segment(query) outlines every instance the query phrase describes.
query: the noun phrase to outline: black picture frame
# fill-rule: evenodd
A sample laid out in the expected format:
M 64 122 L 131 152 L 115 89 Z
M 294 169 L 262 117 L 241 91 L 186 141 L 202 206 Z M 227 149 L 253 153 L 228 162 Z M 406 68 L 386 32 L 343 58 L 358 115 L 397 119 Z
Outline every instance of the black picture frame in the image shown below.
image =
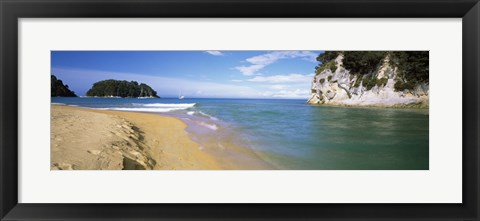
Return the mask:
M 122 220 L 188 220 L 192 219 L 213 220 L 270 220 L 274 219 L 303 220 L 458 220 L 479 220 L 479 117 L 479 67 L 480 4 L 478 0 L 282 0 L 148 0 L 137 1 L 133 0 L 101 1 L 87 0 L 0 0 L 1 29 L 0 92 L 1 116 L 0 151 L 1 155 L 0 170 L 0 212 L 1 220 L 95 220 L 99 219 Z M 30 204 L 18 203 L 18 83 L 18 18 L 53 18 L 66 18 L 83 17 L 87 18 L 180 17 L 203 17 L 224 18 L 231 17 L 286 18 L 301 17 L 306 18 L 319 17 L 342 18 L 364 17 L 375 18 L 438 18 L 451 17 L 462 18 L 463 63 L 462 67 L 463 137 L 463 203 L 459 204 Z

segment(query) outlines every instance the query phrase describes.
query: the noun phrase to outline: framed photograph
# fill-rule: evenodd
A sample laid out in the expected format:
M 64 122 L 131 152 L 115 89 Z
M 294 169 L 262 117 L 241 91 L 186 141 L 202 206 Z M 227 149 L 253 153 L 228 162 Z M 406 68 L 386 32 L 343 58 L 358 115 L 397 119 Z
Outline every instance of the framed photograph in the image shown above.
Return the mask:
M 1 220 L 90 220 L 95 219 L 160 220 L 183 219 L 252 220 L 292 219 L 327 220 L 479 220 L 479 157 L 478 126 L 480 5 L 477 0 L 389 1 L 293 1 L 289 0 L 259 1 L 166 1 L 162 0 L 134 1 L 47 0 L 29 1 L 5 1 L 1 2 L 1 124 Z

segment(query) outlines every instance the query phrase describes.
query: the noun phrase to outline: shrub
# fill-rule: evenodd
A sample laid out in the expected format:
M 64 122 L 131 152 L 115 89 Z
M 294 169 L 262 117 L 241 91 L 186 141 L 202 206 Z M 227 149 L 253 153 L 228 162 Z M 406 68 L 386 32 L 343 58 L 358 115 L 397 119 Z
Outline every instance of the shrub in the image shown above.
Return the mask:
M 388 78 L 384 78 L 386 77 L 379 79 L 377 79 L 376 84 L 379 88 L 380 87 L 386 85 L 386 84 L 388 80 Z
M 394 66 L 398 67 L 398 71 L 401 76 L 401 78 L 408 82 L 409 87 L 416 84 L 429 81 L 429 51 L 397 51 L 395 52 L 390 52 L 390 64 Z M 402 82 L 398 84 L 406 84 Z
M 351 71 L 352 73 L 365 75 L 374 72 L 381 63 L 386 56 L 387 52 L 383 51 L 346 51 L 342 54 L 344 54 L 343 64 L 345 68 Z
M 328 76 L 327 79 L 329 81 L 331 81 L 332 77 L 333 76 Z
M 403 91 L 405 89 L 404 84 L 402 81 L 398 80 L 394 85 L 395 92 L 396 91 Z
M 320 66 L 316 66 L 316 73 L 317 75 L 324 71 L 324 70 L 329 69 L 333 72 L 335 72 L 337 68 L 335 64 L 335 62 L 336 61 L 332 60 L 326 63 L 321 64 Z
M 318 81 L 322 84 L 325 82 L 325 79 L 323 78 Z
M 335 72 L 337 68 L 337 67 L 334 60 L 330 62 L 329 63 L 329 67 L 332 72 Z
M 374 78 L 368 77 L 365 79 L 364 77 L 363 84 L 366 88 L 368 90 L 369 90 L 375 86 L 376 84 L 376 79 Z
M 316 59 L 318 61 L 324 64 L 335 59 L 340 53 L 339 51 L 325 51 L 325 52 L 319 55 Z
M 394 87 L 395 91 L 402 91 L 406 89 L 413 90 L 415 86 L 415 83 L 414 83 L 410 81 L 411 82 L 406 82 L 406 83 L 400 80 L 399 80 L 395 83 Z

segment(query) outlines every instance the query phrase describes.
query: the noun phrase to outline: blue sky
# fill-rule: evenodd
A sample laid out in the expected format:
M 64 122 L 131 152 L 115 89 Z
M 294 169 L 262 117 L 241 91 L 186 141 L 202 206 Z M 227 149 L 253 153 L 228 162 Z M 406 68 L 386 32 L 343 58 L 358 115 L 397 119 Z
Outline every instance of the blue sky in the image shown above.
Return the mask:
M 177 97 L 180 93 L 186 97 L 223 98 L 292 98 L 307 99 L 310 92 L 310 86 L 313 76 L 314 68 L 318 63 L 315 59 L 322 51 L 51 51 L 51 72 L 64 82 L 78 95 L 83 96 L 93 83 L 101 80 L 112 79 L 134 81 L 148 84 L 162 97 Z

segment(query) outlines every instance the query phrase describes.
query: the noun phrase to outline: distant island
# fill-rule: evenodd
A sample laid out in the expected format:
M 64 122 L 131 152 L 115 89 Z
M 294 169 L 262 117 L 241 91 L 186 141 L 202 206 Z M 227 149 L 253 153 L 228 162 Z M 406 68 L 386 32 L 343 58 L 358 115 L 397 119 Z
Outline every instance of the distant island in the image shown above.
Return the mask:
M 58 78 L 54 75 L 51 75 L 51 97 L 77 97 L 77 96 L 74 92 L 70 90 L 68 85 L 64 85 L 62 81 L 63 80 L 57 79 Z
M 318 56 L 317 59 L 320 63 L 316 68 L 316 73 L 313 78 L 311 90 L 311 95 L 307 102 L 310 104 L 321 104 L 345 106 L 399 107 L 428 108 L 429 102 L 429 51 L 326 51 Z
M 161 98 L 156 94 L 158 93 L 145 83 L 139 83 L 135 81 L 117 80 L 110 79 L 106 80 L 99 81 L 93 84 L 92 88 L 87 91 L 86 96 L 93 97 L 107 97 L 136 98 L 140 97 L 149 98 Z

